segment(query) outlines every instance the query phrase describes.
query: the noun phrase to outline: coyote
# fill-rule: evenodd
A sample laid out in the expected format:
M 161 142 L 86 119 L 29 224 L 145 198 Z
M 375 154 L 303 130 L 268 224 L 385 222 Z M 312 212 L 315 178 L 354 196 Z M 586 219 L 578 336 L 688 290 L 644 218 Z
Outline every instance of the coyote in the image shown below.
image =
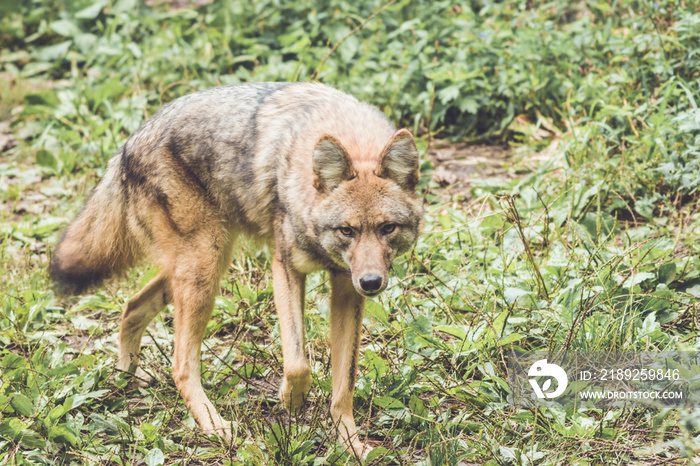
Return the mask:
M 358 438 L 352 407 L 365 298 L 375 296 L 386 288 L 392 259 L 413 247 L 422 225 L 423 205 L 415 190 L 419 177 L 419 155 L 410 131 L 396 129 L 378 110 L 330 87 L 316 83 L 256 83 L 213 88 L 175 99 L 142 125 L 109 162 L 104 176 L 91 194 L 81 212 L 68 227 L 53 254 L 49 273 L 59 287 L 74 294 L 147 258 L 160 272 L 127 303 L 121 320 L 118 369 L 133 374 L 137 368 L 142 334 L 151 320 L 172 301 L 175 313 L 173 379 L 188 409 L 204 431 L 230 438 L 231 424 L 223 420 L 202 389 L 199 365 L 202 340 L 223 275 L 231 261 L 234 243 L 239 234 L 248 234 L 273 246 L 272 273 L 275 305 L 279 316 L 284 364 L 279 397 L 291 413 L 301 409 L 311 386 L 311 371 L 304 347 L 305 275 L 320 268 L 329 271 L 331 290 L 330 334 L 332 373 L 331 414 L 345 448 L 366 455 L 367 448 Z

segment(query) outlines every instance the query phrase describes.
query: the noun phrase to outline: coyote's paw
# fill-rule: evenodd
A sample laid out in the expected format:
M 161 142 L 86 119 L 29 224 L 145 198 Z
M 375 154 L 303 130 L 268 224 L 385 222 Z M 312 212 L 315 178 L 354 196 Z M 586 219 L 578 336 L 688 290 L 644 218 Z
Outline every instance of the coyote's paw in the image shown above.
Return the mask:
M 117 379 L 125 380 L 130 384 L 134 385 L 138 387 L 145 388 L 149 386 L 154 382 L 154 378 L 138 366 L 133 366 L 126 369 L 121 370 L 121 372 L 117 374 Z
M 340 425 L 338 433 L 338 441 L 342 443 L 344 448 L 355 457 L 363 460 L 366 459 L 369 453 L 373 448 L 373 447 L 359 440 L 357 431 L 352 427 L 349 431 L 345 425 Z
M 368 455 L 373 448 L 369 445 L 360 441 L 355 438 L 352 442 L 349 443 L 343 442 L 343 446 L 344 446 L 346 450 L 358 458 L 362 460 L 366 459 Z
M 352 416 L 351 405 L 348 398 L 344 399 L 341 398 L 340 402 L 331 405 L 331 415 L 334 420 L 335 427 L 337 428 L 338 442 L 342 443 L 343 447 L 354 456 L 360 459 L 365 459 L 373 447 L 359 440 L 358 432 L 354 420 Z
M 139 387 L 144 388 L 150 386 L 153 382 L 154 378 L 139 367 L 136 370 L 131 379 L 132 383 L 133 383 Z
M 225 421 L 221 420 L 219 425 L 206 428 L 203 428 L 203 432 L 207 435 L 217 436 L 222 438 L 227 441 L 230 441 L 232 438 L 232 433 L 235 427 L 234 423 L 231 421 Z
M 298 413 L 303 407 L 311 386 L 311 376 L 310 371 L 306 373 L 298 375 L 295 377 L 283 377 L 282 383 L 279 390 L 279 397 L 287 410 L 288 411 L 293 414 Z

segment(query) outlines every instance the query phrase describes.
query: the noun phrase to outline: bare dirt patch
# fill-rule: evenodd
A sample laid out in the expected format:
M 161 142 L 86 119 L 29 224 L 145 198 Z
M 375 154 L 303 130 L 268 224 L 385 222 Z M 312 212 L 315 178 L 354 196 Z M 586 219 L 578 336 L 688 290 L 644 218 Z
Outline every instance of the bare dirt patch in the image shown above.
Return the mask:
M 433 140 L 428 149 L 427 156 L 435 168 L 433 178 L 443 189 L 442 194 L 448 197 L 462 194 L 468 198 L 469 191 L 475 182 L 493 178 L 508 181 L 549 161 L 559 149 L 562 133 L 552 122 L 539 116 L 535 123 L 528 120 L 524 114 L 514 119 L 508 128 L 509 134 L 521 143 L 514 146 L 507 144 L 475 144 L 468 142 L 453 143 L 446 140 Z M 528 150 L 524 153 L 517 147 L 524 148 L 539 147 L 539 151 Z
M 427 153 L 429 159 L 435 168 L 432 179 L 442 186 L 446 194 L 450 195 L 461 194 L 466 194 L 475 180 L 481 180 L 494 177 L 505 178 L 509 176 L 508 167 L 515 150 L 509 145 L 473 145 L 464 142 L 458 143 L 452 143 L 442 140 L 438 140 L 433 142 Z

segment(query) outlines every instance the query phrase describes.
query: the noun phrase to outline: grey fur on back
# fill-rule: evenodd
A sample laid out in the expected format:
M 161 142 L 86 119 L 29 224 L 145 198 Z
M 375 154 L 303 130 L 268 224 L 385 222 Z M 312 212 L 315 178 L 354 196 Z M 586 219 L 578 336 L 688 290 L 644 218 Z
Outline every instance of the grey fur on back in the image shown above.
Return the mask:
M 222 214 L 246 229 L 269 237 L 273 204 L 286 202 L 304 194 L 312 195 L 311 157 L 316 143 L 322 134 L 332 134 L 350 150 L 363 152 L 353 157 L 357 169 L 372 169 L 395 128 L 378 110 L 328 86 L 316 83 L 254 83 L 213 88 L 178 98 L 161 109 L 127 140 L 121 153 L 121 168 L 125 191 L 146 189 L 150 180 L 159 180 L 159 157 L 168 154 L 181 169 L 182 175 L 220 207 Z M 245 213 L 260 212 L 253 219 Z

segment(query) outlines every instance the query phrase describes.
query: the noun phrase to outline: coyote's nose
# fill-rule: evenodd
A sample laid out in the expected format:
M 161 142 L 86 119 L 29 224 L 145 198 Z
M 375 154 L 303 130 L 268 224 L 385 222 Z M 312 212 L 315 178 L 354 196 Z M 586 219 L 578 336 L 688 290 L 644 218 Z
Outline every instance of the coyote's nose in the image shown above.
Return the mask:
M 372 274 L 368 274 L 361 277 L 359 281 L 361 287 L 363 291 L 368 292 L 374 292 L 380 289 L 382 285 L 382 278 L 378 275 Z

